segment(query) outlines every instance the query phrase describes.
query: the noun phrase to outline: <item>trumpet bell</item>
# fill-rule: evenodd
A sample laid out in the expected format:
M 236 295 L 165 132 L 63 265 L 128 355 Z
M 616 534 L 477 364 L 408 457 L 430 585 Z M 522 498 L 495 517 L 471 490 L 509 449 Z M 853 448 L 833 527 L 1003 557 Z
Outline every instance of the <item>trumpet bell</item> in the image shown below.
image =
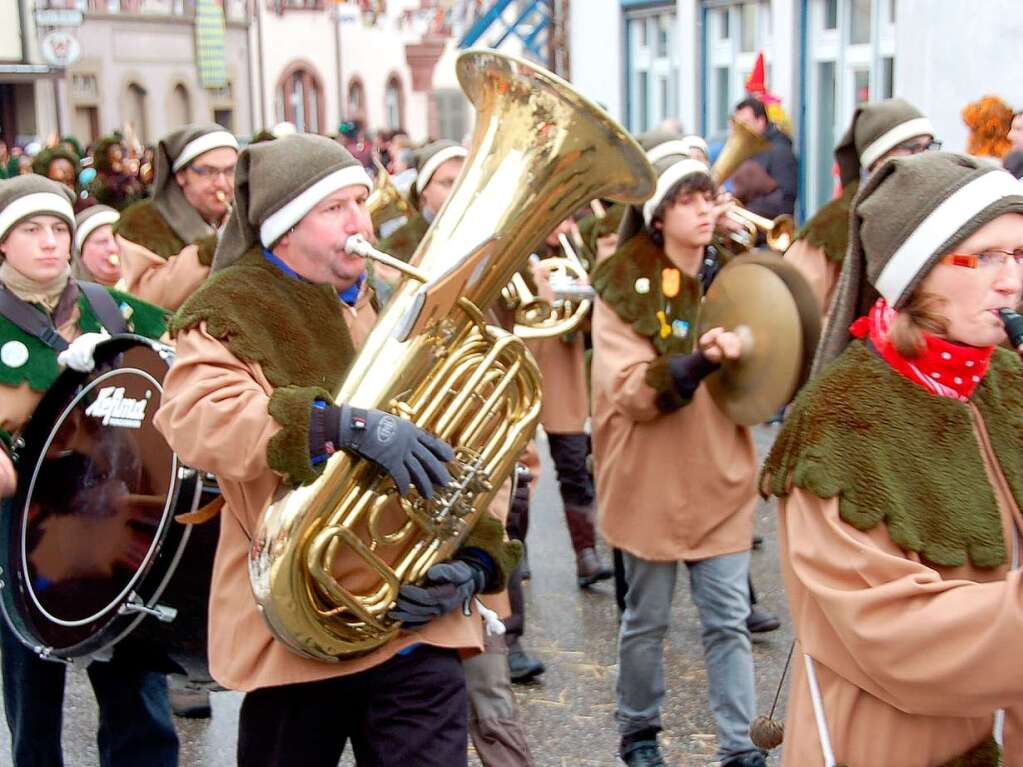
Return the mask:
M 724 146 L 711 168 L 711 175 L 719 185 L 732 176 L 742 163 L 771 147 L 771 143 L 748 128 L 740 122 L 732 120 L 732 129 Z
M 706 379 L 708 390 L 720 410 L 734 423 L 750 426 L 763 422 L 789 402 L 807 379 L 820 333 L 820 314 L 810 286 L 796 268 L 773 254 L 755 254 L 734 259 L 715 278 L 700 309 L 699 335 L 719 326 L 737 333 L 743 340 L 743 355 L 737 360 L 724 362 L 720 369 Z

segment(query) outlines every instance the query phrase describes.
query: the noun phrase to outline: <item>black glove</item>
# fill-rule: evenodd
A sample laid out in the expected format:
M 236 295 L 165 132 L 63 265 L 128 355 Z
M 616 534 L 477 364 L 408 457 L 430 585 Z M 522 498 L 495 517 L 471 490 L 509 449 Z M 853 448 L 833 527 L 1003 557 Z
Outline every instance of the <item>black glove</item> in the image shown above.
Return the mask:
M 347 404 L 314 409 L 313 418 L 323 413 L 322 428 L 323 444 L 330 441 L 335 447 L 346 449 L 377 464 L 392 477 L 400 494 L 407 497 L 410 484 L 414 484 L 423 498 L 432 498 L 435 484 L 445 485 L 451 482 L 451 476 L 444 464 L 454 459 L 454 452 L 449 445 L 406 420 L 380 410 L 355 408 Z M 314 442 L 315 423 L 310 423 L 310 442 Z M 315 454 L 322 451 L 322 447 L 310 444 L 311 452 Z
M 476 561 L 458 559 L 433 565 L 428 571 L 423 586 L 405 585 L 400 588 L 399 596 L 395 605 L 388 614 L 389 618 L 401 622 L 403 627 L 419 627 L 460 607 L 468 616 L 471 598 L 485 589 L 488 578 L 488 574 L 484 566 Z

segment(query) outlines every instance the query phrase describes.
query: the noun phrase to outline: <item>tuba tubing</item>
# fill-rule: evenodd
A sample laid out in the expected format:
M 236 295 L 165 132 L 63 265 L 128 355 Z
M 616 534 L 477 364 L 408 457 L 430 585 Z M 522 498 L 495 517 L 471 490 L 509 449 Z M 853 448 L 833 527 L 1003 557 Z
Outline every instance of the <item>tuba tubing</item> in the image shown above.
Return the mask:
M 410 261 L 418 276 L 403 277 L 333 399 L 360 407 L 382 409 L 408 419 L 453 445 L 457 457 L 449 464 L 454 480 L 427 502 L 414 489 L 403 499 L 384 472 L 344 451 L 333 453 L 317 481 L 286 493 L 266 509 L 256 529 L 249 555 L 249 574 L 254 597 L 272 634 L 299 654 L 328 661 L 356 657 L 376 650 L 398 634 L 399 626 L 386 617 L 402 584 L 420 581 L 432 564 L 451 557 L 512 472 L 539 419 L 541 382 L 536 365 L 520 338 L 484 323 L 483 314 L 549 231 L 579 206 L 598 196 L 637 204 L 653 193 L 655 176 L 640 147 L 616 122 L 560 79 L 528 61 L 487 50 L 463 52 L 457 62 L 458 78 L 477 112 L 472 146 L 457 183 Z M 468 280 L 443 314 L 421 332 L 403 339 L 399 330 L 422 293 L 421 281 L 439 278 L 464 259 L 474 259 Z

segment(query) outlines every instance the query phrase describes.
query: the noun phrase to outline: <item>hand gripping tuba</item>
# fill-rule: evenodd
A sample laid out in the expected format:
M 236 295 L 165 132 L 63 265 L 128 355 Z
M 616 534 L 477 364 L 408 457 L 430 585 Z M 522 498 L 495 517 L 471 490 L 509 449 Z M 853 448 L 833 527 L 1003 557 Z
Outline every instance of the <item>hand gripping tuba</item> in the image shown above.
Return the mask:
M 417 279 L 404 278 L 362 349 L 335 399 L 355 406 L 388 410 L 442 437 L 455 447 L 454 482 L 427 502 L 414 491 L 403 500 L 385 473 L 343 451 L 333 454 L 317 481 L 289 493 L 268 507 L 255 533 L 249 559 L 251 585 L 266 622 L 276 637 L 302 655 L 327 660 L 350 658 L 373 651 L 393 638 L 400 628 L 386 617 L 402 584 L 420 580 L 433 563 L 451 557 L 510 473 L 534 430 L 540 411 L 540 381 L 536 366 L 520 338 L 484 323 L 482 314 L 549 231 L 575 209 L 596 197 L 639 203 L 652 193 L 655 177 L 640 148 L 622 128 L 563 81 L 531 63 L 491 51 L 470 51 L 459 56 L 458 78 L 478 113 L 471 149 L 455 188 L 411 260 L 412 273 L 425 280 L 436 278 L 464 259 L 478 260 L 469 280 L 444 314 L 417 333 L 401 332 L 422 288 Z

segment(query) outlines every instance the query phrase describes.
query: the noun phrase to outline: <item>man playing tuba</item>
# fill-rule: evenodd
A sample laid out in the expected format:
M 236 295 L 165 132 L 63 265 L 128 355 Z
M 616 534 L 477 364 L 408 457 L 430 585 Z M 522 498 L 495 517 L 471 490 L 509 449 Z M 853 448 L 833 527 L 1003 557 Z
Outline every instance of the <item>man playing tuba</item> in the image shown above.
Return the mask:
M 354 305 L 365 288 L 363 259 L 345 250 L 352 235 L 372 236 L 366 203 L 371 179 L 348 151 L 327 138 L 298 134 L 247 147 L 239 156 L 235 205 L 213 264 L 213 275 L 183 306 L 173 324 L 178 359 L 167 378 L 158 426 L 184 461 L 217 474 L 225 503 L 213 578 L 210 612 L 210 670 L 221 685 L 246 692 L 239 719 L 238 765 L 335 767 L 349 739 L 360 764 L 450 766 L 467 764 L 466 693 L 460 654 L 483 649 L 480 619 L 463 614 L 462 606 L 477 593 L 501 590 L 519 549 L 504 544 L 502 522 L 485 513 L 453 559 L 430 567 L 423 587 L 406 587 L 390 616 L 411 629 L 367 654 L 333 663 L 302 657 L 272 635 L 263 620 L 249 582 L 247 563 L 254 529 L 280 488 L 312 483 L 333 451 L 343 449 L 384 469 L 404 496 L 412 483 L 424 499 L 451 479 L 444 464 L 453 457 L 451 447 L 402 418 L 332 400 L 364 338 L 347 306 Z M 368 566 L 347 552 L 334 565 L 344 579 L 372 579 Z

